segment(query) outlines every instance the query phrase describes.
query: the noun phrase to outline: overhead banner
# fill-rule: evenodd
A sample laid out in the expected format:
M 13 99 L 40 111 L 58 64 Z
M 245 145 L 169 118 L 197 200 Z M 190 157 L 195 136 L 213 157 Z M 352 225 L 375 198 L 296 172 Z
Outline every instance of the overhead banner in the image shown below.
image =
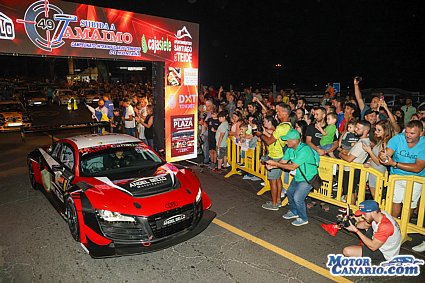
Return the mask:
M 72 57 L 82 58 L 157 61 L 165 62 L 165 117 L 155 117 L 155 119 L 165 119 L 166 155 L 167 161 L 175 161 L 193 158 L 197 157 L 197 112 L 199 25 L 194 23 L 181 21 L 118 10 L 56 0 L 42 0 L 38 1 L 20 0 L 0 0 L 0 53 L 24 55 Z

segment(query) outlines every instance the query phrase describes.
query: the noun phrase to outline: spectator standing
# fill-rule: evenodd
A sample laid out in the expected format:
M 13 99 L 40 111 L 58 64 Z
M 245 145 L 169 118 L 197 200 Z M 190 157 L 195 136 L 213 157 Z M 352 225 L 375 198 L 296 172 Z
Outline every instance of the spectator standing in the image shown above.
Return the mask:
M 385 151 L 381 151 L 379 155 L 380 162 L 385 165 L 390 166 L 390 174 L 394 174 L 407 176 L 411 175 L 425 177 L 425 137 L 421 136 L 423 129 L 422 122 L 414 120 L 409 122 L 406 126 L 405 132 L 397 135 L 390 139 L 388 143 Z M 404 196 L 406 188 L 406 181 L 396 181 L 395 186 L 393 199 L 392 214 L 395 217 L 399 217 L 401 213 L 401 204 L 404 200 Z M 422 184 L 414 182 L 412 200 L 410 206 L 412 210 L 416 208 L 422 191 Z
M 227 115 L 227 111 L 222 111 L 218 114 L 219 122 L 220 120 L 220 125 L 217 130 L 216 135 L 216 143 L 217 141 L 216 147 L 218 154 L 217 168 L 214 169 L 213 172 L 220 173 L 222 170 L 222 166 L 223 164 L 227 164 L 227 141 L 229 129 L 229 125 L 226 119 Z
M 365 119 L 365 112 L 369 109 L 370 109 L 379 113 L 379 100 L 380 100 L 377 96 L 373 96 L 372 98 L 369 106 L 365 104 L 364 100 L 363 100 L 359 85 L 360 82 L 357 77 L 354 80 L 354 89 L 355 95 L 359 109 L 361 112 L 360 117 L 361 115 L 361 120 Z M 384 121 L 387 119 L 386 118 L 383 114 L 379 114 L 379 119 Z
M 282 170 L 279 168 L 273 168 L 267 171 L 267 177 L 272 191 L 279 192 L 277 191 L 282 191 L 282 179 L 281 181 Z M 274 143 L 267 145 L 267 158 L 278 162 L 282 159 L 284 154 L 283 149 L 279 141 L 276 140 Z M 264 135 L 270 138 L 273 134 L 276 128 L 277 124 L 273 116 L 270 115 L 265 117 L 263 124 L 263 135 Z M 262 208 L 269 210 L 278 210 L 281 205 L 280 196 L 276 194 L 273 194 L 271 202 L 269 201 L 262 205 Z
M 113 103 L 110 99 L 110 98 L 109 94 L 105 93 L 106 94 L 103 94 L 104 105 L 108 110 L 107 116 L 110 121 L 113 117 L 114 104 Z
M 401 109 L 404 113 L 404 124 L 407 125 L 407 124 L 411 119 L 412 116 L 416 113 L 416 109 L 412 104 L 412 99 L 409 97 L 407 97 L 405 103 L 405 105 L 401 107 Z
M 153 125 L 154 121 L 153 106 L 151 105 L 147 105 L 149 106 L 146 106 L 146 116 L 143 121 L 142 119 L 140 122 L 141 124 L 144 128 L 144 134 L 148 145 L 153 149 L 154 149 L 154 144 L 153 140 L 154 136 L 153 131 Z
M 326 110 L 322 107 L 317 108 L 314 112 L 315 123 L 311 123 L 307 128 L 306 133 L 306 143 L 312 148 L 320 155 L 325 155 L 337 148 L 338 144 L 336 139 L 331 149 L 327 151 L 320 148 L 319 149 L 320 144 L 320 141 L 322 137 L 322 133 L 316 128 L 316 124 L 319 124 L 321 128 L 326 128 L 327 125 L 325 120 L 326 114 Z
M 323 150 L 328 153 L 331 157 L 334 157 L 332 152 L 329 151 L 332 149 L 337 131 L 336 125 L 338 117 L 335 113 L 331 113 L 326 115 L 327 125 L 324 130 L 320 123 L 316 123 L 315 126 L 319 131 L 322 135 L 320 142 L 319 148 Z
M 343 150 L 348 151 L 350 150 L 359 139 L 355 132 L 355 130 L 357 123 L 357 119 L 353 119 L 348 122 L 347 126 L 347 130 L 341 135 L 339 141 L 339 145 L 336 151 L 334 152 L 336 157 L 339 158 L 339 152 Z
M 285 170 L 296 170 L 295 176 L 292 180 L 287 191 L 288 200 L 290 208 L 288 212 L 282 216 L 285 219 L 296 219 L 291 224 L 295 226 L 300 226 L 308 224 L 308 220 L 306 208 L 305 199 L 312 188 L 309 182 L 318 174 L 319 155 L 307 145 L 301 142 L 301 138 L 299 132 L 294 129 L 290 129 L 281 139 L 287 142 L 287 149 L 282 160 L 279 162 L 271 160 L 267 160 L 268 168 L 278 167 Z
M 369 154 L 370 158 L 368 163 L 365 163 L 365 167 L 371 167 L 375 169 L 384 174 L 387 170 L 386 166 L 382 165 L 379 160 L 379 152 L 384 150 L 389 140 L 394 136 L 394 132 L 392 127 L 389 121 L 380 121 L 375 128 L 375 136 L 377 141 L 376 145 L 372 148 L 364 143 L 362 145 L 364 150 Z M 369 174 L 368 178 L 368 182 L 370 191 L 373 198 L 375 197 L 375 192 L 377 179 L 375 175 Z
M 286 141 L 283 141 L 280 137 L 284 136 L 291 130 L 292 126 L 289 122 L 289 116 L 291 112 L 287 105 L 283 103 L 279 103 L 276 107 L 277 115 L 278 118 L 281 123 L 278 125 L 272 135 L 268 136 L 268 135 L 262 134 L 257 130 L 256 135 L 268 146 L 275 143 L 276 147 L 280 146 L 282 148 L 286 146 Z M 271 187 L 271 191 L 272 203 L 276 204 L 278 199 L 280 200 L 282 193 L 282 187 L 276 186 L 278 187 Z
M 113 110 L 113 117 L 110 122 L 111 124 L 111 132 L 114 133 L 120 133 L 122 132 L 123 122 L 122 117 L 118 108 Z
M 220 124 L 219 118 L 218 117 L 218 113 L 214 110 L 211 114 L 211 118 L 206 121 L 206 122 L 208 126 L 208 140 L 210 159 L 212 169 L 216 167 L 217 165 L 217 157 L 216 144 L 217 146 L 216 137 L 216 133 Z
M 123 103 L 123 107 L 124 109 L 123 114 L 124 128 L 124 132 L 129 135 L 134 136 L 135 136 L 136 131 L 135 118 L 135 113 L 130 101 L 128 98 L 124 98 Z
M 352 147 L 350 151 L 342 150 L 339 154 L 340 158 L 350 163 L 352 162 L 360 164 L 363 164 L 366 160 L 368 156 L 367 152 L 363 148 L 363 144 L 370 146 L 371 143 L 369 139 L 370 123 L 366 121 L 359 121 L 356 126 L 355 132 L 359 137 L 359 141 Z M 352 195 L 351 204 L 355 204 L 358 190 L 358 185 L 360 181 L 360 169 L 355 169 L 354 174 L 353 185 L 355 186 Z M 348 166 L 344 166 L 343 183 L 343 194 L 349 204 L 347 193 L 348 195 L 348 188 L 350 168 Z

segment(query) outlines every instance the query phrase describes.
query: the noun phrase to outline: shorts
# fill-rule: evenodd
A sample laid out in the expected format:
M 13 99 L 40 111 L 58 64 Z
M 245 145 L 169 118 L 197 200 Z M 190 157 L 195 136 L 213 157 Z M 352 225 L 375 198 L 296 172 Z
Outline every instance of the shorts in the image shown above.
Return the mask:
M 393 200 L 393 203 L 403 203 L 404 201 L 404 197 L 406 186 L 406 181 L 396 181 L 395 184 Z M 417 207 L 417 204 L 422 192 L 422 184 L 420 183 L 414 182 L 412 198 L 411 204 L 411 208 L 413 209 Z
M 216 150 L 216 141 L 215 136 L 211 137 L 208 137 L 208 141 L 209 149 L 212 150 Z
M 354 188 L 353 193 L 358 193 L 358 187 L 360 180 L 361 169 L 354 169 L 354 175 L 353 182 Z M 343 195 L 347 195 L 348 192 L 349 178 L 350 171 L 344 171 L 343 174 Z
M 323 150 L 330 150 L 331 149 L 333 144 L 327 144 L 325 145 L 319 145 L 319 148 Z
M 385 261 L 386 260 L 382 252 L 378 249 L 374 251 L 370 250 L 367 246 L 363 244 L 362 247 L 362 257 L 370 257 L 372 261 L 373 264 L 377 265 L 381 262 Z M 373 234 L 373 230 L 371 226 L 367 231 L 362 232 L 364 235 L 370 239 L 372 239 Z
M 276 180 L 280 178 L 281 178 L 282 174 L 282 169 L 278 168 L 274 168 L 270 170 L 268 170 L 267 175 L 267 179 L 270 180 Z M 280 161 L 282 159 L 280 158 L 269 158 L 272 160 L 276 161 Z
M 218 154 L 218 159 L 223 159 L 226 155 L 227 157 L 227 147 L 219 147 Z

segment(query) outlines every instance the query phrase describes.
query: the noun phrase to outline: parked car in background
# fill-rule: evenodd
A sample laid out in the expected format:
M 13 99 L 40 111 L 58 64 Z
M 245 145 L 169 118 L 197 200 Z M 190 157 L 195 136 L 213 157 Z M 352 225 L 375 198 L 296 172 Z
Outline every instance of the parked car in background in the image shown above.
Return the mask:
M 0 131 L 19 131 L 21 128 L 21 126 L 29 127 L 32 126 L 32 121 L 30 117 L 22 103 L 16 100 L 8 100 L 4 101 L 0 101 Z
M 70 89 L 57 89 L 53 92 L 52 103 L 54 104 L 63 105 L 67 105 L 71 98 L 73 98 L 77 103 L 78 105 L 80 102 L 80 100 L 78 96 Z
M 26 106 L 44 106 L 48 104 L 48 99 L 46 93 L 44 93 L 38 90 L 32 90 L 34 91 L 29 91 L 25 94 L 24 95 L 23 99 Z
M 101 97 L 101 95 L 96 89 L 88 88 L 83 88 L 78 91 L 79 96 L 80 100 L 84 100 L 87 104 L 97 104 L 97 103 Z

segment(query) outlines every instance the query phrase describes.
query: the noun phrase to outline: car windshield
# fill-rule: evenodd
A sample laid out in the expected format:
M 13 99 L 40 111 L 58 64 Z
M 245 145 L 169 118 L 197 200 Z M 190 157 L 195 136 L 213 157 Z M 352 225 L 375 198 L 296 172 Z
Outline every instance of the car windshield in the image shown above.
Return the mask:
M 20 104 L 16 103 L 12 103 L 10 104 L 0 104 L 0 112 L 22 112 L 22 108 Z
M 142 143 L 133 143 L 129 144 L 121 144 L 106 146 L 101 146 L 93 148 L 85 149 L 80 150 L 81 156 L 81 163 L 80 167 L 81 172 L 81 176 L 92 177 L 118 175 L 123 178 L 128 176 L 137 172 L 141 172 L 148 169 L 156 168 L 164 163 L 153 151 L 149 149 Z

